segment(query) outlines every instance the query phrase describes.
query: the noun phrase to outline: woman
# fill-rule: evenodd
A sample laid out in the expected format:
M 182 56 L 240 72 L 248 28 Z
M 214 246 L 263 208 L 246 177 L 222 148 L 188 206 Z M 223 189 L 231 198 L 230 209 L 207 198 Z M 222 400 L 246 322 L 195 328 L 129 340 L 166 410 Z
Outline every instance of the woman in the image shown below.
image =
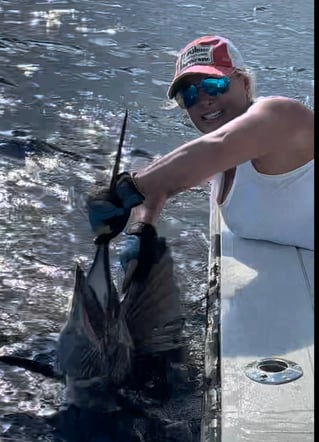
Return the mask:
M 296 100 L 281 96 L 272 96 L 255 99 L 253 79 L 245 67 L 239 51 L 228 39 L 218 36 L 205 36 L 192 41 L 178 55 L 175 74 L 168 91 L 169 98 L 175 98 L 180 107 L 186 110 L 194 125 L 203 135 L 175 149 L 135 175 L 132 182 L 129 176 L 125 174 L 119 177 L 117 188 L 124 206 L 128 209 L 144 200 L 134 211 L 135 221 L 154 225 L 168 198 L 177 193 L 198 185 L 214 176 L 221 178 L 218 201 L 224 220 L 230 230 L 240 237 L 266 240 L 310 249 L 314 248 L 313 228 L 314 224 L 314 174 L 314 126 L 313 111 Z M 133 194 L 137 199 L 133 205 L 129 201 Z M 99 219 L 96 211 L 95 217 Z

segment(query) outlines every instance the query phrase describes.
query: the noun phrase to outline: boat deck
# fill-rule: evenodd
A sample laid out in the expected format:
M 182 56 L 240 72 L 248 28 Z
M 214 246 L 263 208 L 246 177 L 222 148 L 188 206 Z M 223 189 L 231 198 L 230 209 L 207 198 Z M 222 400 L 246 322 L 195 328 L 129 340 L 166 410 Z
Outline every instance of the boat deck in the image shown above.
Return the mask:
M 247 240 L 235 237 L 228 229 L 218 213 L 213 211 L 211 215 L 211 247 L 209 259 L 209 287 L 207 301 L 207 329 L 205 355 L 206 390 L 204 395 L 202 429 L 202 442 L 220 442 L 309 442 L 314 440 L 314 281 L 314 259 L 312 251 L 279 245 L 264 241 Z M 290 380 L 293 375 L 300 376 L 297 380 Z M 247 365 L 257 361 L 254 367 Z M 253 380 L 246 375 L 255 376 Z

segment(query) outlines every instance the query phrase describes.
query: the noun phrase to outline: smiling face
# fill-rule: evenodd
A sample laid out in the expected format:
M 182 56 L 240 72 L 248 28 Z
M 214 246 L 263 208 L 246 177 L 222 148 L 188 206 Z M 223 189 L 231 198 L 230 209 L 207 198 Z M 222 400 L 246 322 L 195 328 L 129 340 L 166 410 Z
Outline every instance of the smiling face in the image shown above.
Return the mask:
M 198 95 L 198 102 L 186 110 L 196 128 L 205 134 L 217 129 L 228 122 L 245 112 L 248 108 L 250 104 L 249 85 L 249 81 L 247 77 L 236 72 L 230 76 L 231 82 L 228 91 L 214 97 L 206 93 L 203 89 L 199 88 Z M 208 75 L 200 74 L 190 74 L 181 81 L 179 87 L 185 87 L 192 84 L 199 84 Z

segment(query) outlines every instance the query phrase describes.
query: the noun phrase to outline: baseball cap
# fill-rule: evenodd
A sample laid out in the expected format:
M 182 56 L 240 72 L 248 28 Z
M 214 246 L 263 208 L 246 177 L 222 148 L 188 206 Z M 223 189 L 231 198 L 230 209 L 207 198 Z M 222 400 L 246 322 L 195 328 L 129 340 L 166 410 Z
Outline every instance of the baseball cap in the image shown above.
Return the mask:
M 169 98 L 174 98 L 178 83 L 181 79 L 190 74 L 198 73 L 223 77 L 231 75 L 236 68 L 245 68 L 243 59 L 239 51 L 229 39 L 219 36 L 203 36 L 191 42 L 183 49 L 179 53 L 176 63 L 175 75 L 170 85 L 167 93 Z

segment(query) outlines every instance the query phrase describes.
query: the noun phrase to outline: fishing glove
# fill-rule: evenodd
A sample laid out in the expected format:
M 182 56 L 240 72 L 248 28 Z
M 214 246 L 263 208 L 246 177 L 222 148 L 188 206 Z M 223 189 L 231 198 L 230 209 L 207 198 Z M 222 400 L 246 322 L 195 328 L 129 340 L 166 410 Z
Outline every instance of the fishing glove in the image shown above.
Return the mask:
M 129 173 L 123 172 L 117 176 L 112 190 L 106 190 L 98 186 L 88 198 L 88 207 L 89 221 L 92 229 L 98 238 L 102 235 L 106 235 L 107 239 L 110 240 L 119 234 L 125 227 L 130 215 L 132 208 L 142 203 L 145 198 L 137 189 Z
M 149 273 L 153 265 L 159 258 L 166 247 L 165 238 L 159 238 L 155 229 L 151 224 L 146 224 L 141 222 L 137 222 L 130 227 L 127 233 L 126 243 L 120 254 L 120 262 L 125 274 L 122 288 L 122 292 L 125 293 L 133 279 L 138 280 L 145 280 Z

